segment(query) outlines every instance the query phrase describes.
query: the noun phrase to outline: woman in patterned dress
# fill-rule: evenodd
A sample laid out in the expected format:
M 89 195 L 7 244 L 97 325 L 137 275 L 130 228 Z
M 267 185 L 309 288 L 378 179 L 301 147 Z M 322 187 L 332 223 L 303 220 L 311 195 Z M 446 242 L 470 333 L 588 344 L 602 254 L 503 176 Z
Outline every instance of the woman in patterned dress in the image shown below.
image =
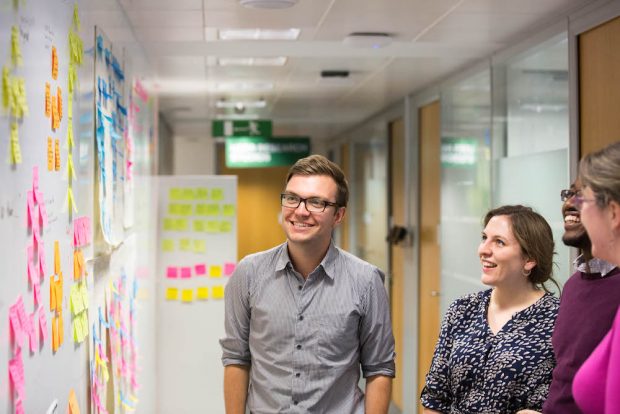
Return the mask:
M 484 228 L 478 251 L 482 269 L 481 281 L 492 288 L 462 297 L 451 304 L 443 320 L 440 334 L 421 399 L 425 414 L 439 413 L 468 414 L 514 413 L 523 409 L 540 410 L 547 394 L 555 362 L 551 342 L 551 336 L 560 301 L 546 290 L 544 283 L 552 279 L 554 244 L 551 228 L 542 216 L 527 207 L 517 205 L 499 207 L 488 212 L 484 220 Z

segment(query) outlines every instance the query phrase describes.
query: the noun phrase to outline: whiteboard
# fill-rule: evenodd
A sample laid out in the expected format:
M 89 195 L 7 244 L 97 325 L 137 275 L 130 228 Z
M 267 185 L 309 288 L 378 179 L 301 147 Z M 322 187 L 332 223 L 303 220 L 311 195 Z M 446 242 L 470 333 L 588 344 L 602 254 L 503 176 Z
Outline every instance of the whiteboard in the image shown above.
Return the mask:
M 156 278 L 158 289 L 158 305 L 157 358 L 158 374 L 157 383 L 159 412 L 163 414 L 182 413 L 204 413 L 215 414 L 224 413 L 223 388 L 223 372 L 219 339 L 224 336 L 224 312 L 223 289 L 234 268 L 237 255 L 237 225 L 236 214 L 237 192 L 237 176 L 171 176 L 159 178 L 158 199 L 158 262 Z M 196 298 L 201 291 L 207 293 L 208 299 Z M 191 299 L 183 300 L 183 292 L 193 294 Z M 170 296 L 175 290 L 178 296 L 174 298 Z

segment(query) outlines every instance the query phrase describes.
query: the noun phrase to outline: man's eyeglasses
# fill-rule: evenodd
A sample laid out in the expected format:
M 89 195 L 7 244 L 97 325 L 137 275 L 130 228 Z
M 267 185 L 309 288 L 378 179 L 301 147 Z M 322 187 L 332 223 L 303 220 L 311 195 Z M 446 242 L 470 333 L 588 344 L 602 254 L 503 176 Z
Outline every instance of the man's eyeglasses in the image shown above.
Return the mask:
M 577 210 L 581 210 L 582 207 L 585 202 L 591 202 L 596 200 L 594 199 L 590 199 L 584 198 L 580 190 L 576 191 L 568 189 L 563 189 L 565 190 L 561 190 L 561 201 L 564 202 L 572 198 L 572 204 Z
M 285 193 L 281 193 L 281 204 L 283 207 L 295 209 L 303 202 L 307 211 L 317 213 L 322 212 L 329 206 L 333 206 L 338 207 L 339 205 L 337 203 L 329 202 L 319 198 L 315 197 L 307 198 L 305 199 L 293 194 Z
M 569 189 L 562 189 L 560 193 L 562 203 L 573 197 L 581 194 L 581 193 L 578 189 L 577 191 Z

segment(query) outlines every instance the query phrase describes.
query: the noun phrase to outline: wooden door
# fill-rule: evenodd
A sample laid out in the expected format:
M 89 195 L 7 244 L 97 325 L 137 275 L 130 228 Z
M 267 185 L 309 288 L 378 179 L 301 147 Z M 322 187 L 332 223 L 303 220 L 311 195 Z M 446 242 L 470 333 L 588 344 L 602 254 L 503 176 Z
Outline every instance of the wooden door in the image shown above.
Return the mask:
M 440 150 L 440 103 L 436 101 L 419 109 L 420 126 L 419 130 L 420 144 L 420 157 L 419 161 L 420 169 L 420 238 L 419 265 L 419 304 L 418 379 L 418 396 L 424 385 L 426 374 L 429 368 L 439 332 L 440 320 L 440 305 L 439 300 L 440 278 L 440 251 L 438 230 L 440 222 L 440 197 L 441 175 Z
M 402 411 L 403 399 L 403 330 L 404 255 L 403 247 L 399 245 L 392 245 L 390 251 L 390 269 L 391 275 L 390 298 L 392 324 L 395 340 L 396 362 L 396 377 L 393 382 L 393 390 L 392 395 L 393 403 Z M 405 148 L 404 121 L 400 119 L 390 123 L 390 146 L 389 150 L 390 186 L 389 190 L 391 225 L 406 226 L 405 207 Z
M 289 167 L 255 168 L 240 168 L 230 169 L 225 166 L 225 160 L 224 145 L 219 145 L 218 150 L 218 173 L 222 175 L 236 175 L 238 179 L 237 208 L 238 256 L 239 260 L 249 254 L 268 249 L 284 242 L 285 236 L 280 224 L 281 205 L 279 195 L 285 187 L 285 180 Z
M 620 117 L 617 112 L 620 107 L 620 46 L 620 16 L 579 35 L 579 64 L 580 152 L 581 156 L 593 151 L 600 149 L 613 142 L 620 140 Z

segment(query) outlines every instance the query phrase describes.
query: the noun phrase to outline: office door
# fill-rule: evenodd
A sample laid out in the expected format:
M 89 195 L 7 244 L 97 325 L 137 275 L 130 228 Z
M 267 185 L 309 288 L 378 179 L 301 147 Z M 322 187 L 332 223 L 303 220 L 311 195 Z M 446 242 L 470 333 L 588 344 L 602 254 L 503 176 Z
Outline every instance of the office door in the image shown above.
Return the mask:
M 426 373 L 430 365 L 436 341 L 439 333 L 440 319 L 440 302 L 439 297 L 441 266 L 439 239 L 441 170 L 440 155 L 440 104 L 438 100 L 423 107 L 419 109 L 420 173 L 420 227 L 419 276 L 419 306 L 418 377 L 418 394 L 423 389 Z

